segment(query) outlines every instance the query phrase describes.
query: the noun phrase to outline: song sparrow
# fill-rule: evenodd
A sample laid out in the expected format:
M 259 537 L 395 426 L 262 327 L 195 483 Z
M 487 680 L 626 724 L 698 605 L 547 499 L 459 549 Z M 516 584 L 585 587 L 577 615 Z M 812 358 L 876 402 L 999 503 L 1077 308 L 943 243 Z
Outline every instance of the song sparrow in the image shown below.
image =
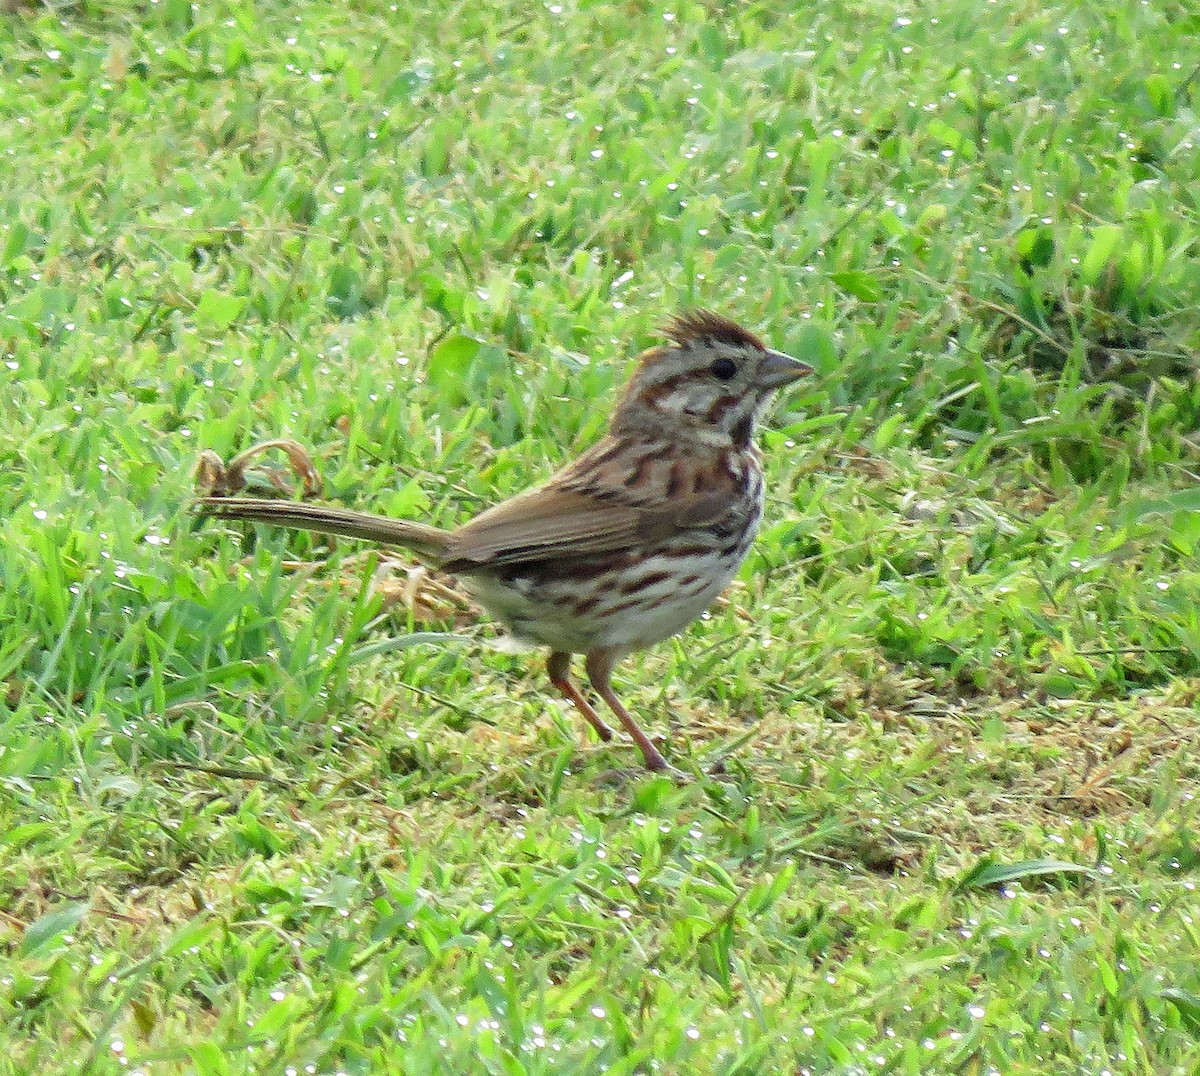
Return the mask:
M 676 317 L 663 330 L 674 346 L 652 348 L 642 355 L 603 440 L 537 487 L 494 506 L 455 530 L 300 502 L 209 496 L 198 501 L 200 512 L 404 546 L 463 580 L 478 602 L 520 639 L 551 648 L 548 670 L 551 683 L 576 706 L 604 742 L 614 735 L 569 676 L 571 654 L 584 654 L 589 681 L 637 743 L 650 770 L 667 771 L 668 763 L 620 702 L 609 681 L 614 667 L 625 655 L 668 638 L 695 620 L 727 585 L 746 554 L 759 525 L 764 500 L 760 455 L 753 441 L 756 423 L 776 390 L 813 371 L 810 365 L 768 348 L 752 333 L 712 311 L 696 311 Z

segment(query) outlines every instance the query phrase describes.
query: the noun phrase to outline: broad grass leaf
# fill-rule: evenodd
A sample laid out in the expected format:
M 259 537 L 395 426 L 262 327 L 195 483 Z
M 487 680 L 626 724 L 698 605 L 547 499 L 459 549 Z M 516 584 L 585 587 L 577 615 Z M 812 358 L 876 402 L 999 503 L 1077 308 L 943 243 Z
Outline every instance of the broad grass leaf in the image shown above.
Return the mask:
M 1159 993 L 1159 997 L 1168 1002 L 1176 1009 L 1182 1022 L 1195 1034 L 1200 1034 L 1200 998 L 1185 991 L 1175 988 L 1164 988 Z
M 245 299 L 209 288 L 202 295 L 195 311 L 196 324 L 203 331 L 222 332 L 229 328 L 240 315 L 245 305 Z
M 791 355 L 814 366 L 819 373 L 824 373 L 833 369 L 838 363 L 838 356 L 831 331 L 824 326 L 810 323 L 801 328 L 795 336 L 788 338 L 787 349 Z
M 954 888 L 958 891 L 987 888 L 1035 877 L 1059 874 L 1092 874 L 1092 868 L 1067 861 L 1044 859 L 1017 862 L 1009 864 L 999 863 L 987 855 L 962 875 Z
M 24 932 L 19 950 L 22 955 L 33 954 L 78 926 L 89 909 L 89 902 L 79 901 L 60 905 L 33 922 Z
M 472 641 L 471 636 L 442 632 L 415 632 L 369 643 L 354 649 L 347 660 L 351 664 L 356 664 L 385 653 L 408 649 L 415 646 L 430 644 L 434 645 L 459 644 Z
M 447 405 L 457 408 L 472 403 L 477 403 L 494 395 L 496 384 L 508 374 L 508 357 L 500 348 L 463 334 L 451 334 L 434 348 L 429 358 L 427 369 L 429 382 L 437 388 Z
M 1124 235 L 1124 229 L 1116 225 L 1102 225 L 1093 230 L 1091 243 L 1082 260 L 1081 267 L 1081 275 L 1086 283 L 1095 285 L 1112 260 Z
M 1182 513 L 1200 512 L 1200 489 L 1186 489 L 1158 498 L 1138 500 L 1129 505 L 1122 514 L 1127 521 L 1141 521 L 1150 516 L 1159 515 L 1168 517 Z
M 865 302 L 876 302 L 882 300 L 884 296 L 883 290 L 871 274 L 861 270 L 851 270 L 832 273 L 831 278 L 836 285 L 844 291 Z

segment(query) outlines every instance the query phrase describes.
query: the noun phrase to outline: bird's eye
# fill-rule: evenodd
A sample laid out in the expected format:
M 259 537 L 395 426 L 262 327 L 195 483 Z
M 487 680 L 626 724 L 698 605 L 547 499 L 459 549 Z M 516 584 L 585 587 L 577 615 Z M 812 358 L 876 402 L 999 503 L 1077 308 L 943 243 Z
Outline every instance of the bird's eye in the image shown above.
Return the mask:
M 724 381 L 730 380 L 737 373 L 737 366 L 733 361 L 727 358 L 718 358 L 710 365 L 710 372 L 718 379 Z

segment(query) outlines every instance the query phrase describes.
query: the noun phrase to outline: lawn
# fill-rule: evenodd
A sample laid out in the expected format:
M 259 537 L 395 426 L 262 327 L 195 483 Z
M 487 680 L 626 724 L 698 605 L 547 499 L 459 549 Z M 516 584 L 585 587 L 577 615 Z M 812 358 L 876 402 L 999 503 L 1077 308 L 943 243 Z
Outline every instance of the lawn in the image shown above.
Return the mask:
M 1200 432 L 1200 16 L 1191 2 L 740 3 L 354 4 L 7 0 L 0 27 L 0 1073 L 806 1073 L 1189 1074 L 1200 1070 Z M 623 663 L 619 690 L 691 783 L 644 775 L 629 741 L 601 746 L 546 685 L 539 655 L 506 653 L 453 588 L 386 550 L 198 520 L 188 511 L 201 450 L 228 458 L 264 437 L 291 436 L 311 451 L 331 502 L 449 525 L 534 482 L 597 438 L 630 361 L 671 313 L 702 304 L 732 316 L 819 371 L 780 401 L 763 439 L 770 496 L 762 536 L 724 602 L 680 637 Z

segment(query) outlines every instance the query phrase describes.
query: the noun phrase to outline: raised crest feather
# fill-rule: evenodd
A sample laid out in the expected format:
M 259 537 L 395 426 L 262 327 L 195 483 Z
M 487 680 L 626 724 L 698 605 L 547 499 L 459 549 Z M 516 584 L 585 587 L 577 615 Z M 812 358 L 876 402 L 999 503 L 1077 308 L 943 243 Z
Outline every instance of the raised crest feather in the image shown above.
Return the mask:
M 663 327 L 664 334 L 681 348 L 706 339 L 738 346 L 751 346 L 765 351 L 765 345 L 757 336 L 728 318 L 706 309 L 699 309 L 678 314 Z

